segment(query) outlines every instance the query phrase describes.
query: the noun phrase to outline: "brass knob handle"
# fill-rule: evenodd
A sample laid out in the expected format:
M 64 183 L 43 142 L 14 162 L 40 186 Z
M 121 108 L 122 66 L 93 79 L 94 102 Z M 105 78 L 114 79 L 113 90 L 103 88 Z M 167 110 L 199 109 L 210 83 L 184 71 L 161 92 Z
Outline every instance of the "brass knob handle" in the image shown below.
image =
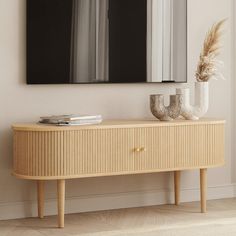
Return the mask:
M 140 151 L 145 152 L 146 152 L 146 148 L 145 147 L 141 147 L 140 150 Z
M 146 148 L 145 147 L 139 147 L 141 148 L 136 148 L 135 147 L 134 152 L 145 152 L 146 150 Z

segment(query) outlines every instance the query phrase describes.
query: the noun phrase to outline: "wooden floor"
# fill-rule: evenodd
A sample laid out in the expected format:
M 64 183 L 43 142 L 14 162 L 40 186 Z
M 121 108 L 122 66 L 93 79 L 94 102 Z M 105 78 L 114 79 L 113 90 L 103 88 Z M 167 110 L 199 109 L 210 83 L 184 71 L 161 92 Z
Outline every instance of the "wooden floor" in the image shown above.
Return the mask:
M 205 236 L 236 236 L 236 199 L 227 199 L 225 200 L 216 200 L 208 202 L 208 213 L 204 214 L 199 213 L 199 202 L 182 204 L 179 206 L 169 205 L 139 208 L 106 211 L 100 212 L 65 215 L 65 229 L 60 229 L 56 228 L 57 222 L 57 217 L 46 217 L 41 220 L 37 218 L 33 218 L 17 220 L 0 221 L 0 236 L 75 236 L 79 235 L 86 236 L 116 236 L 120 235 L 135 236 L 154 236 L 158 235 L 165 236 Z

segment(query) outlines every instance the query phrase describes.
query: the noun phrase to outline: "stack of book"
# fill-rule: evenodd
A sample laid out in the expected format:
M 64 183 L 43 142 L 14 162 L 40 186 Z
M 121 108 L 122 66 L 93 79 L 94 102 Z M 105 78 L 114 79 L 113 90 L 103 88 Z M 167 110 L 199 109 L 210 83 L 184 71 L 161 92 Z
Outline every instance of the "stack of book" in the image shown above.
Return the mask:
M 39 123 L 55 125 L 61 126 L 65 126 L 82 125 L 87 125 L 98 124 L 102 122 L 102 116 L 100 115 L 59 115 L 61 116 L 56 116 L 40 117 L 40 119 Z

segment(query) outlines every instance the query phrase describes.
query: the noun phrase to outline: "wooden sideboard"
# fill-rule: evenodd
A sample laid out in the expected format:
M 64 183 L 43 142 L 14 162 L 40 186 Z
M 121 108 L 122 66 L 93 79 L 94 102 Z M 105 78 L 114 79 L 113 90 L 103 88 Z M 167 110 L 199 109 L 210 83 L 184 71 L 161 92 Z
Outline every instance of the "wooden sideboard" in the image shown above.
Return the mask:
M 44 215 L 44 182 L 50 180 L 57 180 L 58 192 L 58 227 L 64 227 L 65 179 L 106 176 L 135 174 L 161 172 L 174 171 L 175 205 L 179 205 L 180 181 L 180 171 L 192 169 L 200 169 L 201 203 L 201 211 L 206 213 L 206 173 L 207 169 L 224 165 L 224 131 L 225 121 L 213 119 L 206 119 L 197 121 L 188 121 L 180 120 L 172 122 L 161 122 L 154 120 L 129 120 L 105 121 L 100 125 L 60 127 L 36 124 L 19 124 L 13 125 L 14 137 L 14 162 L 13 173 L 17 178 L 32 180 L 36 180 L 38 188 L 38 214 L 41 219 Z

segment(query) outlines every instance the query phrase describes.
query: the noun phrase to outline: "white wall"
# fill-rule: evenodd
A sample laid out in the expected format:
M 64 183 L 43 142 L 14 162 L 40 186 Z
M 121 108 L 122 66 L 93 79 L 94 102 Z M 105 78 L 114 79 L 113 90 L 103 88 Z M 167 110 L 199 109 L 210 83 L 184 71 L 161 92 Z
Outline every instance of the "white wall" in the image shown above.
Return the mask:
M 18 180 L 10 175 L 12 163 L 12 141 L 11 124 L 17 122 L 26 122 L 37 121 L 38 117 L 42 115 L 68 113 L 100 113 L 106 118 L 136 118 L 151 117 L 149 110 L 149 94 L 156 93 L 167 93 L 174 92 L 175 85 L 98 85 L 37 85 L 31 86 L 25 84 L 25 0 L 0 0 L 0 115 L 0 218 L 10 218 L 28 216 L 35 214 L 35 205 L 33 204 L 33 214 L 31 207 L 31 200 L 35 200 L 35 182 Z M 227 132 L 226 167 L 209 171 L 210 198 L 233 196 L 232 179 L 232 173 L 236 170 L 231 165 L 233 158 L 231 151 L 232 108 L 234 95 L 231 65 L 232 34 L 231 29 L 231 0 L 189 0 L 189 22 L 188 26 L 189 44 L 188 85 L 193 87 L 194 73 L 202 43 L 206 32 L 212 23 L 226 17 L 230 18 L 225 31 L 224 48 L 220 58 L 225 62 L 224 73 L 227 81 L 212 81 L 210 85 L 211 89 L 210 106 L 208 116 L 224 118 L 227 120 Z M 170 198 L 166 190 L 172 187 L 171 174 L 154 174 L 120 177 L 97 178 L 67 181 L 67 208 L 69 212 L 78 211 L 144 205 L 168 202 Z M 199 199 L 197 189 L 199 184 L 197 171 L 190 172 L 186 171 L 182 177 L 183 199 L 187 201 Z M 47 198 L 52 200 L 47 202 L 47 214 L 55 213 L 55 207 L 53 199 L 55 198 L 55 183 L 51 181 L 46 188 Z

